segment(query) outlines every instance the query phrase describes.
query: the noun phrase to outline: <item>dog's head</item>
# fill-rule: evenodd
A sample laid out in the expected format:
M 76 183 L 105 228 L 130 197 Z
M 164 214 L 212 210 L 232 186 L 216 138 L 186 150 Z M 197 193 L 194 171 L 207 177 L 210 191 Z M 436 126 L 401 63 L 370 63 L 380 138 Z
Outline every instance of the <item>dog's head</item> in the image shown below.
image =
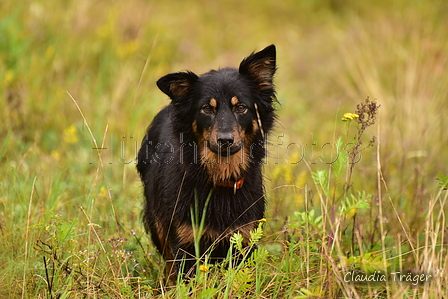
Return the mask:
M 254 141 L 254 137 L 258 133 L 262 135 L 271 129 L 274 119 L 272 103 L 275 98 L 275 91 L 273 81 L 273 77 L 276 70 L 276 49 L 274 45 L 270 45 L 261 51 L 250 55 L 241 62 L 239 69 L 231 68 L 225 68 L 211 71 L 199 76 L 191 72 L 182 72 L 169 74 L 158 80 L 157 84 L 160 89 L 171 98 L 176 118 L 185 126 L 190 126 L 202 151 L 209 151 L 217 157 L 224 157 L 228 158 L 241 152 L 244 147 L 248 147 Z
M 173 104 L 181 116 L 191 120 L 190 123 L 194 132 L 202 136 L 211 151 L 222 156 L 234 155 L 239 151 L 246 135 L 252 135 L 256 129 L 267 131 L 272 125 L 269 120 L 265 120 L 260 116 L 265 111 L 273 112 L 272 101 L 275 94 L 273 82 L 273 77 L 276 70 L 276 47 L 272 45 L 259 52 L 252 54 L 241 62 L 239 69 L 225 68 L 217 71 L 213 70 L 200 76 L 190 72 L 180 72 L 167 75 L 158 80 L 157 84 L 160 89 L 172 99 Z M 258 127 L 262 123 L 262 128 Z

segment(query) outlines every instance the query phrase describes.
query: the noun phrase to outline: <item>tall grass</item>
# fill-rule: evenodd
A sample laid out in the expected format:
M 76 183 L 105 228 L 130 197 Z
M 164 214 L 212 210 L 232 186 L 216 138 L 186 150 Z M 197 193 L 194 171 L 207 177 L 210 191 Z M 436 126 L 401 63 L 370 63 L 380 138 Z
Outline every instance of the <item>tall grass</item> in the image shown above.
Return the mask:
M 192 296 L 199 298 L 259 297 L 272 298 L 440 298 L 447 293 L 446 224 L 448 137 L 446 133 L 448 104 L 448 61 L 447 4 L 443 1 L 261 1 L 192 2 L 135 0 L 126 2 L 95 1 L 34 1 L 20 2 L 7 0 L 0 3 L 0 218 L 0 298 L 179 298 Z M 217 265 L 203 264 L 195 278 L 172 287 L 164 284 L 163 263 L 141 226 L 142 190 L 135 169 L 135 152 L 151 119 L 167 101 L 153 84 L 161 75 L 186 68 L 200 73 L 219 66 L 237 65 L 243 56 L 272 43 L 277 44 L 279 69 L 277 78 L 279 125 L 270 138 L 269 155 L 265 168 L 267 205 L 266 221 L 253 236 L 259 248 L 245 262 L 234 267 L 231 261 Z M 360 123 L 340 121 L 346 111 L 353 113 L 368 95 L 380 105 L 375 123 L 359 136 Z M 387 273 L 387 280 L 376 283 L 345 282 L 347 273 Z M 416 285 L 395 281 L 392 272 L 434 275 L 429 282 Z M 244 253 L 235 235 L 233 253 Z M 374 135 L 377 141 L 368 146 Z

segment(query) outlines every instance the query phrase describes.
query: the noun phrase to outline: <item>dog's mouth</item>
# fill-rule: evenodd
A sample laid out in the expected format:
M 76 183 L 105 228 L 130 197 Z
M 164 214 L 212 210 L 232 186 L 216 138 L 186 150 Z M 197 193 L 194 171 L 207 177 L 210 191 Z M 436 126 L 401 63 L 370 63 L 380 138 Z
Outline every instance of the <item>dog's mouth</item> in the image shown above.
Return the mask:
M 231 156 L 237 153 L 241 150 L 242 146 L 242 142 L 236 143 L 224 143 L 218 142 L 220 143 L 208 143 L 208 148 L 214 153 L 220 156 L 225 157 Z

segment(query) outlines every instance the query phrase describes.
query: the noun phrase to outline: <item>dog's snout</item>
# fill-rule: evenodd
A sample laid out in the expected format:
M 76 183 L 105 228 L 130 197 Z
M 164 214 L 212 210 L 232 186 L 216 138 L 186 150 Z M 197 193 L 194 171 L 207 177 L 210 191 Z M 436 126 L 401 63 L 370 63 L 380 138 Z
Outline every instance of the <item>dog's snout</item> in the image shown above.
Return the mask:
M 233 143 L 234 142 L 234 138 L 233 134 L 229 133 L 225 133 L 221 134 L 218 134 L 217 139 L 218 144 L 224 145 L 225 144 L 229 145 Z

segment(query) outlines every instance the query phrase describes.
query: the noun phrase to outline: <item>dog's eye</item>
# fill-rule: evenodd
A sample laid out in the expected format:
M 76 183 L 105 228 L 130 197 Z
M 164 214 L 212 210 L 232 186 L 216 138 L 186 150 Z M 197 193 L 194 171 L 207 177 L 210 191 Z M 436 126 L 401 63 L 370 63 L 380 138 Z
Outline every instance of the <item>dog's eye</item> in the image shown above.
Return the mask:
M 237 112 L 242 113 L 246 111 L 247 109 L 245 105 L 240 104 L 236 106 L 235 109 Z
M 206 113 L 210 113 L 213 112 L 213 108 L 209 105 L 205 105 L 202 107 L 202 111 Z

